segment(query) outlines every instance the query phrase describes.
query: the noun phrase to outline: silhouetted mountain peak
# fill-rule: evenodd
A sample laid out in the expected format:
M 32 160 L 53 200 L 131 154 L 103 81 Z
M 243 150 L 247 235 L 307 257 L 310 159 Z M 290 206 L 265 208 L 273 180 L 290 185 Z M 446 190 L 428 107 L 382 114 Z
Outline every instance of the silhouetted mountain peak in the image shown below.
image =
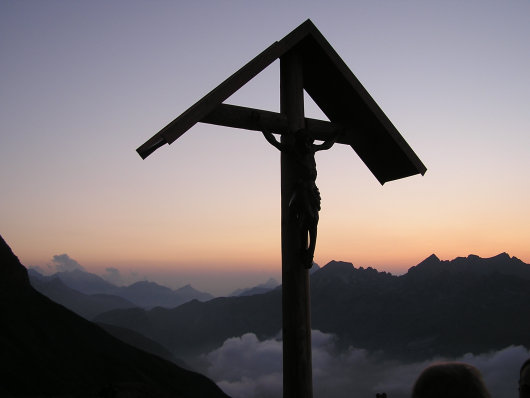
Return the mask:
M 17 257 L 1 236 L 0 237 L 0 291 L 6 292 L 15 292 L 24 289 L 30 288 L 29 278 L 26 269 L 22 266 Z
M 375 276 L 381 274 L 388 274 L 384 272 L 380 272 L 375 269 L 371 267 L 364 268 L 364 267 L 355 268 L 355 267 L 352 263 L 333 260 L 320 269 L 320 273 L 324 273 L 329 275 L 344 276 L 362 276 L 366 276 L 371 275 Z
M 230 296 L 249 296 L 253 295 L 266 293 L 274 289 L 279 287 L 280 285 L 277 280 L 271 277 L 264 283 L 259 284 L 253 287 L 241 289 L 238 289 L 231 293 Z
M 354 290 L 363 287 L 370 288 L 379 283 L 386 283 L 387 279 L 398 278 L 386 272 L 379 272 L 375 269 L 371 267 L 365 268 L 355 268 L 352 263 L 333 260 L 311 276 L 311 285 L 326 290 L 331 294 L 333 290 L 338 289 Z
M 518 260 L 514 257 L 510 257 L 510 256 L 508 253 L 504 252 L 501 253 L 493 257 L 492 258 L 492 259 L 504 261 L 508 261 L 512 259 L 514 259 Z
M 201 301 L 205 301 L 215 298 L 209 293 L 200 291 L 194 288 L 191 284 L 188 284 L 176 290 L 175 289 L 174 293 L 180 296 L 184 301 L 188 301 L 190 299 L 197 299 Z
M 198 291 L 190 284 L 186 284 L 186 285 L 175 290 L 176 293 L 183 294 L 189 294 L 198 293 Z
M 436 256 L 437 255 L 433 253 L 422 262 L 423 263 L 439 263 L 442 261 Z
M 439 266 L 442 261 L 434 254 L 431 254 L 430 256 L 425 259 L 415 266 L 411 267 L 411 269 L 409 269 L 409 271 L 413 269 L 421 269 L 431 267 L 435 267 Z
M 171 292 L 171 289 L 167 287 L 158 284 L 154 282 L 148 281 L 138 281 L 129 286 L 124 288 L 125 289 L 134 290 L 145 291 L 154 290 L 154 289 L 168 293 Z
M 415 266 L 411 267 L 408 271 L 406 275 L 410 277 L 416 277 L 420 276 L 429 277 L 439 274 L 443 269 L 442 262 L 435 254 L 431 254 L 430 256 L 425 259 Z
M 317 263 L 313 262 L 312 266 L 309 270 L 310 275 L 311 275 L 321 269 L 321 268 Z
M 517 276 L 526 279 L 530 279 L 530 266 L 515 257 L 511 257 L 508 253 L 504 252 L 489 258 L 483 258 L 477 255 L 471 254 L 466 257 L 457 257 L 451 261 L 445 260 L 441 260 L 433 254 L 417 265 L 409 269 L 407 275 L 415 277 L 429 277 L 438 276 L 442 274 L 451 275 L 449 274 L 468 275 L 485 275 L 494 273 Z
M 355 268 L 352 263 L 340 261 L 333 260 L 326 264 L 323 268 L 322 266 L 321 271 L 331 272 L 336 273 L 350 272 Z
M 327 283 L 325 284 L 335 283 L 348 284 L 348 281 L 352 278 L 355 268 L 352 263 L 332 260 L 318 271 L 314 273 L 311 277 L 311 281 L 317 281 L 317 283 Z
M 106 281 L 100 276 L 90 273 L 80 269 L 76 269 L 72 270 L 55 273 L 67 286 L 85 294 L 108 293 L 112 293 L 116 288 L 116 286 Z

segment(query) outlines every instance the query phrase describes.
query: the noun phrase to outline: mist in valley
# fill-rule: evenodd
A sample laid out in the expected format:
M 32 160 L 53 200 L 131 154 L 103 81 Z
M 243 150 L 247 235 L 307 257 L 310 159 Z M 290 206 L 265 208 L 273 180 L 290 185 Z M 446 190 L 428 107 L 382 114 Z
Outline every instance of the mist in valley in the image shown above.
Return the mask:
M 376 393 L 386 392 L 389 398 L 409 398 L 414 381 L 423 369 L 432 363 L 447 361 L 462 361 L 477 367 L 481 372 L 493 398 L 508 398 L 517 396 L 517 384 L 520 366 L 530 355 L 530 351 L 522 346 L 510 346 L 498 351 L 474 355 L 470 353 L 457 358 L 437 357 L 425 361 L 413 362 L 385 359 L 384 353 L 375 353 L 352 347 L 342 350 L 337 347 L 337 338 L 332 334 L 327 334 L 313 329 L 312 334 L 313 376 L 314 396 L 331 398 L 374 397 Z M 260 341 L 255 334 L 249 333 L 239 337 L 227 339 L 221 347 L 202 357 L 202 363 L 200 371 L 212 379 L 229 395 L 234 398 L 275 398 L 282 395 L 282 344 L 279 333 L 277 338 Z

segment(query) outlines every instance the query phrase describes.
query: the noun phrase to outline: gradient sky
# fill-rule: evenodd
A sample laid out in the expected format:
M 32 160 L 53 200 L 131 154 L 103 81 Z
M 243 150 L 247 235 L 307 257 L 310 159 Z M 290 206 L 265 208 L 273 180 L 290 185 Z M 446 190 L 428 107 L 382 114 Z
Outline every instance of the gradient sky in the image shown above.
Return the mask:
M 473 253 L 487 258 L 504 251 L 530 263 L 530 1 L 264 1 L 99 1 L 4 1 L 0 3 L 0 232 L 25 265 L 46 265 L 55 254 L 66 253 L 91 271 L 109 267 L 168 276 L 175 271 L 192 280 L 192 275 L 202 274 L 219 289 L 242 282 L 236 275 L 280 275 L 280 155 L 259 133 L 198 124 L 172 145 L 164 147 L 144 161 L 134 152 L 137 147 L 269 45 L 310 17 L 429 169 L 426 174 L 380 185 L 350 147 L 338 146 L 317 155 L 322 207 L 315 261 L 322 266 L 333 258 L 400 274 L 434 252 L 443 260 Z M 279 68 L 277 62 L 229 99 L 230 103 L 279 111 Z M 306 116 L 323 117 L 308 99 Z

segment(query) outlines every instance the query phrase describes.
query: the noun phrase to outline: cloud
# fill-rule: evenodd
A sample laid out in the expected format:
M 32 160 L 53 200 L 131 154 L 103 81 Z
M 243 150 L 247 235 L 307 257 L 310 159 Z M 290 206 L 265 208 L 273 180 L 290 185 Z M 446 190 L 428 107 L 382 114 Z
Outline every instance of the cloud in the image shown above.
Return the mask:
M 231 382 L 236 381 L 244 377 L 254 377 L 265 374 L 281 372 L 282 356 L 282 342 L 276 339 L 261 341 L 258 340 L 255 334 L 248 333 L 242 336 L 228 339 L 224 342 L 223 346 L 207 355 L 207 359 L 212 365 L 210 369 L 210 374 L 214 375 L 216 379 L 226 380 Z M 232 366 L 236 363 L 237 367 Z
M 511 346 L 493 353 L 483 354 L 475 356 L 469 354 L 460 359 L 463 361 L 469 363 L 477 367 L 481 372 L 492 395 L 496 397 L 511 397 L 516 396 L 519 373 L 520 368 L 523 362 L 530 357 L 530 351 L 524 347 L 520 346 Z
M 62 254 L 58 255 L 54 255 L 52 261 L 51 265 L 56 268 L 56 272 L 61 272 L 70 271 L 78 269 L 84 271 L 85 271 L 84 267 L 80 265 L 77 261 L 69 257 L 68 254 Z
M 468 363 L 478 368 L 482 374 L 486 384 L 492 396 L 499 398 L 506 398 L 516 396 L 519 373 L 519 368 L 526 359 L 530 357 L 530 351 L 524 347 L 520 346 L 510 346 L 501 350 L 477 355 L 469 354 L 456 358 L 438 358 L 420 363 L 402 364 L 397 363 L 393 368 L 386 368 L 384 376 L 378 386 L 381 391 L 386 391 L 390 397 L 397 397 L 406 396 L 404 393 L 408 394 L 415 380 L 421 371 L 426 367 L 436 362 L 451 361 L 456 361 Z
M 255 334 L 249 333 L 240 337 L 232 338 L 225 341 L 222 347 L 208 354 L 206 358 L 211 365 L 208 369 L 208 375 L 215 380 L 222 389 L 234 398 L 245 397 L 274 398 L 282 395 L 282 342 L 276 339 L 259 341 Z
M 519 367 L 530 354 L 529 350 L 520 346 L 511 346 L 499 351 L 477 355 L 467 354 L 459 358 L 434 358 L 428 361 L 409 363 L 386 360 L 379 355 L 351 347 L 343 351 L 337 349 L 335 336 L 317 331 L 312 331 L 314 396 L 323 396 L 331 398 L 349 398 L 353 396 L 375 397 L 377 392 L 386 392 L 390 398 L 408 398 L 415 380 L 421 371 L 430 364 L 440 361 L 456 360 L 472 364 L 482 372 L 488 388 L 495 398 L 513 397 L 516 391 Z M 204 357 L 210 366 L 202 370 L 210 377 L 229 395 L 235 398 L 264 398 L 282 396 L 282 342 L 277 338 L 260 342 L 254 334 L 250 333 L 240 337 L 227 339 L 222 346 Z
M 282 342 L 278 338 L 259 342 L 255 334 L 249 333 L 242 336 L 226 340 L 222 346 L 208 354 L 206 358 L 210 365 L 206 372 L 226 393 L 234 398 L 265 398 L 282 396 Z M 352 397 L 352 384 L 360 392 L 359 396 L 366 395 L 374 395 L 373 386 L 377 382 L 376 367 L 372 364 L 366 351 L 353 349 L 340 353 L 336 350 L 335 336 L 314 330 L 312 336 L 313 375 L 315 396 L 338 397 Z M 370 365 L 369 377 L 365 374 L 355 382 L 355 368 L 366 370 L 367 363 Z

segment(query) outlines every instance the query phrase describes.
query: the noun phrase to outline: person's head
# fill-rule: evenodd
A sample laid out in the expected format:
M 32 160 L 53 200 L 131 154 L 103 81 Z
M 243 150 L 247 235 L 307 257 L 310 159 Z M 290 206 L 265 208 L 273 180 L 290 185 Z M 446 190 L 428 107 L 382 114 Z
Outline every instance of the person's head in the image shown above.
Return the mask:
M 468 364 L 456 362 L 449 362 L 445 363 L 440 363 L 427 367 L 420 375 L 416 381 L 412 393 L 412 398 L 490 398 L 490 394 L 486 388 L 480 373 L 476 368 Z
M 530 398 L 530 358 L 523 363 L 523 364 L 520 370 L 519 385 L 519 398 Z

